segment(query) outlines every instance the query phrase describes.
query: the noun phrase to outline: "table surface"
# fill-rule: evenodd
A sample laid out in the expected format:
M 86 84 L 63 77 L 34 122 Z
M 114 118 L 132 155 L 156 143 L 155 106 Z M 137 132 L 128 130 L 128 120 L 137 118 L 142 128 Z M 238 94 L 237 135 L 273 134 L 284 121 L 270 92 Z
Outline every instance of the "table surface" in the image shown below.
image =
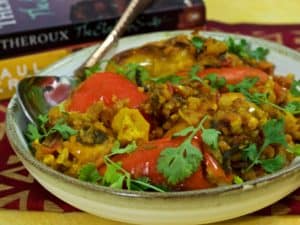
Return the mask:
M 263 24 L 296 24 L 300 26 L 300 19 L 299 15 L 300 9 L 300 0 L 290 0 L 286 1 L 278 0 L 254 0 L 248 1 L 232 0 L 228 1 L 220 0 L 207 0 L 206 2 L 207 19 L 227 23 L 240 23 Z M 101 225 L 121 225 L 122 223 L 115 222 L 96 217 L 82 212 L 63 213 L 45 212 L 35 212 L 6 210 L 0 210 L 0 225 L 8 225 L 12 224 L 17 225 L 21 224 L 32 225 L 43 225 L 49 224 L 62 225 L 66 224 L 71 225 Z M 224 222 L 213 224 L 214 225 L 250 225 L 254 224 L 263 225 L 290 225 L 300 224 L 300 216 L 293 216 L 290 215 L 286 216 L 247 216 Z

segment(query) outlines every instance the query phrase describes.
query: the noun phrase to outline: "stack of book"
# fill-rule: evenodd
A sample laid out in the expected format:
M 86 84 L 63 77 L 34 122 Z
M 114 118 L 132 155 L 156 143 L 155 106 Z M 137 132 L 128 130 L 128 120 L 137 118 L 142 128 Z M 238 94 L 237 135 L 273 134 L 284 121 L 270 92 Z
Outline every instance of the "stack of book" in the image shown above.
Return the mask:
M 42 0 L 0 0 L 0 100 L 11 97 L 14 92 L 17 82 L 24 77 L 38 72 L 47 66 L 83 46 L 90 45 L 101 40 L 109 33 L 120 16 L 128 4 L 130 0 L 63 0 Z M 202 0 L 154 0 L 151 6 L 148 8 L 129 26 L 125 35 L 165 30 L 188 29 L 204 26 L 205 20 L 205 7 Z

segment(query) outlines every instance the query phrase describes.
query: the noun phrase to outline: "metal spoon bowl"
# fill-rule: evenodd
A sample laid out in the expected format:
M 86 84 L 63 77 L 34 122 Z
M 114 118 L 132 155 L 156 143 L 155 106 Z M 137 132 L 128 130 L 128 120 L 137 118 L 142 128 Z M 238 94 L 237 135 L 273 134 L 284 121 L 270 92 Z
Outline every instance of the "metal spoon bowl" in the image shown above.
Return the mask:
M 50 108 L 57 105 L 66 99 L 71 93 L 74 88 L 78 83 L 78 78 L 71 76 L 32 76 L 24 79 L 20 81 L 17 87 L 17 97 L 26 117 L 33 123 L 37 123 L 37 119 L 39 115 L 46 114 Z
M 83 76 L 85 70 L 92 67 L 98 63 L 104 56 L 117 42 L 126 29 L 126 28 L 145 7 L 153 1 L 151 0 L 132 0 L 128 6 L 111 32 L 102 43 L 75 72 L 73 76 L 35 76 L 22 79 L 18 84 L 16 93 L 18 101 L 20 104 L 24 113 L 30 122 L 37 124 L 38 118 L 39 115 L 47 113 L 50 108 L 60 103 L 68 97 L 78 82 Z

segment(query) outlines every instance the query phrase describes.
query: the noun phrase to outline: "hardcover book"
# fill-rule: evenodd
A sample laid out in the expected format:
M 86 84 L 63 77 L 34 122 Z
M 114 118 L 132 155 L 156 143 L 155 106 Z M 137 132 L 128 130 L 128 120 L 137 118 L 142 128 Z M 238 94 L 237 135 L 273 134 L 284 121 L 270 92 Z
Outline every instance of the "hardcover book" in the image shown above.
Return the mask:
M 0 0 L 0 58 L 5 58 L 23 54 L 27 54 L 43 50 L 94 41 L 100 41 L 109 33 L 128 4 L 130 0 Z M 202 0 L 154 0 L 152 4 L 129 26 L 125 35 L 163 30 L 182 29 L 195 28 L 203 25 L 205 21 L 205 8 Z

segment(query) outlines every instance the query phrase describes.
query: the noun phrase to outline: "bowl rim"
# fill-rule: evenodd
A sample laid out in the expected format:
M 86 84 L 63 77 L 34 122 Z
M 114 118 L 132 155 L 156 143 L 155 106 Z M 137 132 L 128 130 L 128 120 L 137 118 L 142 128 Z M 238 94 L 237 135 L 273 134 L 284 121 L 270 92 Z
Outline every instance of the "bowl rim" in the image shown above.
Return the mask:
M 25 141 L 24 134 L 18 134 L 18 125 L 16 121 L 15 113 L 20 109 L 16 95 L 14 95 L 9 102 L 6 113 L 5 126 L 7 137 L 15 153 L 28 163 L 47 175 L 65 182 L 76 185 L 77 187 L 94 192 L 102 192 L 107 194 L 129 198 L 143 198 L 147 199 L 158 198 L 162 199 L 177 198 L 186 198 L 220 194 L 240 190 L 250 190 L 256 187 L 267 184 L 283 176 L 288 176 L 298 172 L 300 169 L 300 160 L 295 162 L 284 168 L 274 173 L 265 175 L 265 176 L 249 181 L 247 181 L 241 184 L 234 184 L 204 189 L 185 191 L 159 192 L 148 192 L 118 189 L 108 187 L 79 180 L 79 179 L 61 173 L 47 166 L 35 158 L 29 149 L 28 145 L 24 148 L 23 144 L 19 141 L 17 137 L 24 136 L 21 138 Z M 281 53 L 288 53 L 290 57 L 295 58 L 295 57 L 300 59 L 300 53 L 294 50 L 280 44 L 250 36 L 223 32 L 200 31 L 200 33 L 206 35 L 214 37 L 231 37 L 239 39 L 253 40 L 257 43 L 267 44 L 267 47 L 272 49 L 271 51 L 275 49 Z M 173 35 L 184 33 L 192 33 L 192 30 L 185 30 L 181 31 L 168 31 L 152 32 L 155 34 L 160 34 L 165 33 Z M 123 38 L 125 39 L 147 36 L 147 33 L 145 34 L 134 35 Z M 79 52 L 72 54 L 57 62 L 60 63 L 78 53 Z M 56 63 L 49 68 L 56 65 Z

